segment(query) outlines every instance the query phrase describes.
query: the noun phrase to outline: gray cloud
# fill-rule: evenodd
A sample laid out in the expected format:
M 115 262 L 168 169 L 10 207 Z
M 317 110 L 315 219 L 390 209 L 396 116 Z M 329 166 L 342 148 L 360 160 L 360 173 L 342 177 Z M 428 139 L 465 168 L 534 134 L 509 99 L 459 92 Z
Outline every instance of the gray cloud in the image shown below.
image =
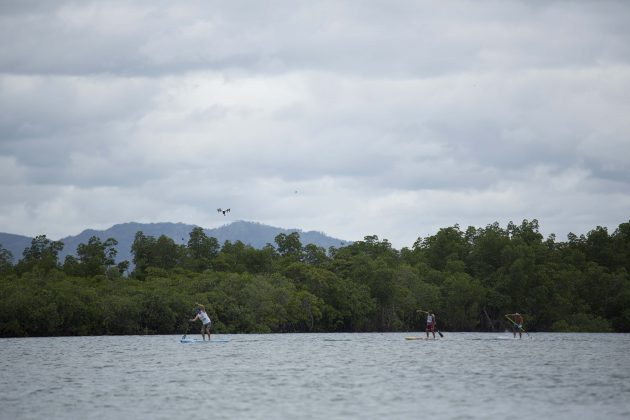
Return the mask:
M 11 41 L 4 46 L 0 58 L 6 71 L 21 73 L 91 74 L 100 73 L 153 75 L 181 73 L 190 71 L 238 69 L 256 73 L 312 69 L 365 75 L 426 76 L 455 72 L 524 68 L 589 66 L 596 62 L 626 62 L 630 49 L 626 42 L 628 9 L 623 2 L 490 2 L 446 1 L 439 4 L 411 1 L 398 3 L 349 1 L 299 2 L 275 1 L 264 5 L 250 1 L 220 2 L 196 1 L 183 3 L 159 1 L 55 2 L 55 9 L 47 2 L 10 2 L 4 6 L 0 36 Z
M 4 1 L 0 9 L 0 231 L 32 235 L 42 233 L 57 237 L 127 221 L 179 221 L 210 227 L 230 221 L 216 216 L 216 207 L 233 207 L 232 218 L 321 231 L 354 241 L 372 233 L 389 239 L 397 246 L 410 246 L 416 238 L 453 224 L 482 226 L 494 222 L 538 218 L 546 234 L 582 233 L 598 225 L 615 227 L 630 215 L 630 122 L 630 82 L 629 7 L 624 1 L 582 2 L 469 1 L 335 2 L 181 2 L 138 0 L 134 1 Z

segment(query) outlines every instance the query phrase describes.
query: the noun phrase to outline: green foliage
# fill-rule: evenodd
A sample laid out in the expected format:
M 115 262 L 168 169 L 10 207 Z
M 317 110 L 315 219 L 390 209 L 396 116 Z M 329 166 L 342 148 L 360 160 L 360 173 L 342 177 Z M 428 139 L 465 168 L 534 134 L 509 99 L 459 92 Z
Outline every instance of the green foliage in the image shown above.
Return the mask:
M 452 259 L 463 260 L 468 252 L 468 245 L 463 234 L 460 230 L 458 224 L 453 227 L 440 229 L 436 235 L 425 238 L 418 246 L 423 252 L 424 260 L 433 268 L 437 270 L 443 270 L 446 266 L 447 262 Z
M 447 277 L 441 290 L 442 292 L 440 311 L 444 313 L 443 322 L 445 328 L 460 331 L 467 331 L 476 330 L 481 322 L 481 311 L 483 306 L 486 301 L 486 292 L 481 283 L 477 280 L 464 273 L 454 273 Z
M 66 256 L 63 266 L 63 271 L 70 275 L 89 277 L 107 274 L 110 268 L 114 266 L 117 252 L 116 248 L 117 240 L 113 238 L 109 238 L 103 242 L 97 236 L 93 236 L 89 239 L 88 244 L 79 244 L 77 248 L 77 258 L 71 255 Z
M 93 236 L 89 239 L 88 244 L 79 244 L 77 248 L 77 254 L 79 258 L 80 264 L 82 266 L 83 276 L 91 276 L 105 273 L 107 269 L 115 264 L 115 259 L 117 252 L 115 246 L 119 243 L 113 238 L 109 238 L 102 242 L 97 236 Z
M 13 260 L 13 256 L 11 252 L 3 248 L 1 243 L 0 246 L 0 275 L 9 273 L 13 270 L 13 266 L 12 262 Z
M 35 270 L 40 270 L 44 272 L 48 272 L 53 269 L 59 268 L 58 258 L 58 254 L 63 248 L 63 243 L 58 241 L 52 241 L 46 238 L 46 235 L 40 235 L 31 240 L 31 246 L 25 249 L 23 253 L 23 257 L 18 263 L 16 267 L 16 271 L 21 274 Z
M 185 265 L 194 271 L 201 272 L 201 271 L 212 268 L 212 261 L 218 254 L 219 248 L 219 244 L 216 238 L 212 238 L 207 236 L 202 228 L 196 227 L 190 232 L 186 252 L 187 259 Z
M 149 267 L 155 267 L 168 270 L 182 264 L 184 257 L 184 250 L 170 238 L 162 234 L 157 240 L 153 237 L 144 235 L 141 231 L 136 233 L 131 249 L 133 256 L 133 262 L 135 265 L 134 276 L 140 279 L 144 279 L 147 273 L 146 272 Z
M 566 242 L 557 242 L 553 234 L 543 241 L 536 219 L 516 225 L 511 221 L 505 229 L 494 223 L 482 228 L 469 227 L 463 231 L 457 225 L 439 230 L 435 235 L 418 239 L 411 249 L 395 250 L 388 241 L 372 235 L 343 248 L 326 250 L 313 245 L 302 246 L 298 232 L 277 235 L 275 244 L 256 249 L 239 241 L 226 241 L 221 247 L 200 228 L 193 229 L 187 245 L 179 245 L 166 236 L 156 238 L 137 232 L 132 247 L 134 270 L 129 274 L 129 261 L 114 265 L 116 239 L 101 240 L 95 237 L 77 247 L 77 256 L 67 256 L 61 268 L 56 256 L 64 245 L 38 235 L 15 266 L 9 253 L 0 246 L 0 336 L 84 335 L 89 334 L 178 334 L 197 332 L 200 325 L 190 324 L 194 302 L 204 303 L 213 323 L 214 333 L 341 331 L 404 331 L 424 329 L 424 317 L 417 316 L 416 309 L 433 310 L 437 315 L 439 329 L 455 331 L 497 331 L 510 327 L 503 314 L 518 312 L 524 314 L 527 331 L 630 332 L 630 223 L 621 224 L 612 234 L 600 226 L 581 236 L 569 234 Z
M 551 331 L 556 332 L 614 332 L 609 321 L 598 316 L 593 316 L 592 314 L 578 313 L 572 315 L 569 321 L 564 320 L 564 319 L 554 322 L 551 327 Z
M 330 260 L 328 257 L 324 248 L 317 246 L 313 244 L 307 244 L 304 248 L 304 252 L 303 261 L 309 265 L 318 266 L 325 266 Z
M 293 232 L 288 235 L 281 233 L 275 237 L 275 242 L 277 246 L 278 253 L 287 260 L 292 261 L 300 261 L 302 257 L 302 245 L 299 239 L 299 232 Z

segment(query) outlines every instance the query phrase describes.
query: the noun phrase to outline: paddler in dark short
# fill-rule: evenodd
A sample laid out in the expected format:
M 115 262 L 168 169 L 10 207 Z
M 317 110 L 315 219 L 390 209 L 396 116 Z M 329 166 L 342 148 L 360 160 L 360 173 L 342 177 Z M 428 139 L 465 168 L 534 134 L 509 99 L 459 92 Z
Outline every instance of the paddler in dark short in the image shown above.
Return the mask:
M 207 313 L 206 313 L 204 305 L 197 303 L 195 308 L 197 315 L 189 321 L 193 322 L 197 320 L 201 320 L 202 324 L 201 330 L 202 338 L 205 342 L 205 332 L 208 336 L 208 340 L 212 339 L 211 338 L 211 321 Z
M 522 338 L 523 325 L 524 321 L 523 317 L 520 313 L 516 312 L 516 313 L 506 315 L 513 317 L 512 323 L 513 322 L 512 328 L 514 337 L 516 339 L 516 335 L 518 331 L 519 337 L 520 338 Z

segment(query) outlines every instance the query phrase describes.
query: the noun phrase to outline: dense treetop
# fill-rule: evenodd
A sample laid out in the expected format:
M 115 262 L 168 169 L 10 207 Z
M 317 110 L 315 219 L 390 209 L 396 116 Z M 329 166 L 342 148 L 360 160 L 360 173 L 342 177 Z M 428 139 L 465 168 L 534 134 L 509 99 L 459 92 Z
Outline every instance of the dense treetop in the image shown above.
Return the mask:
M 94 236 L 77 247 L 76 256 L 67 256 L 63 262 L 57 260 L 64 243 L 37 236 L 14 266 L 10 252 L 0 246 L 0 336 L 182 333 L 199 329 L 188 322 L 194 302 L 204 303 L 218 333 L 293 332 L 407 331 L 424 329 L 424 321 L 415 313 L 418 308 L 434 310 L 442 331 L 501 331 L 508 327 L 503 314 L 523 312 L 528 331 L 630 332 L 630 222 L 619 225 L 612 234 L 600 226 L 581 236 L 569 234 L 566 242 L 557 242 L 553 235 L 544 239 L 536 219 L 502 227 L 497 222 L 482 228 L 451 226 L 416 241 L 412 247 L 395 250 L 388 241 L 371 235 L 346 247 L 325 249 L 312 244 L 301 245 L 299 232 L 277 234 L 275 242 L 258 250 L 239 241 L 220 243 L 198 227 L 191 230 L 187 244 L 177 244 L 167 236 L 153 237 L 137 231 L 131 249 L 134 261 L 115 264 L 117 239 L 102 240 Z

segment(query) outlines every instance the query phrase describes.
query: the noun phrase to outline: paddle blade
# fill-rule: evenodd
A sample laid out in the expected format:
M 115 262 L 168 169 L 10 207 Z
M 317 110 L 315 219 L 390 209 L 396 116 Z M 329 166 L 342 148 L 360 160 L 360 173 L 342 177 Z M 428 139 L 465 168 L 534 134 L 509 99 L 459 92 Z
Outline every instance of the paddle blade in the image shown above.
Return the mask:
M 444 335 L 440 332 L 442 331 L 437 330 L 439 331 L 437 331 L 441 338 L 442 337 L 443 339 Z

